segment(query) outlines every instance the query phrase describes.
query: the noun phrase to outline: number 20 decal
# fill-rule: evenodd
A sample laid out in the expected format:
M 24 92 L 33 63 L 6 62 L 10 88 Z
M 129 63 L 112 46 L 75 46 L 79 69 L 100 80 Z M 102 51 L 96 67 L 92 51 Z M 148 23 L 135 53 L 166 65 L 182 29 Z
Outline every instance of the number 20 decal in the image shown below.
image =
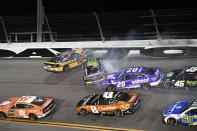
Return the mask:
M 117 87 L 125 87 L 125 82 L 123 80 L 122 82 L 118 82 Z

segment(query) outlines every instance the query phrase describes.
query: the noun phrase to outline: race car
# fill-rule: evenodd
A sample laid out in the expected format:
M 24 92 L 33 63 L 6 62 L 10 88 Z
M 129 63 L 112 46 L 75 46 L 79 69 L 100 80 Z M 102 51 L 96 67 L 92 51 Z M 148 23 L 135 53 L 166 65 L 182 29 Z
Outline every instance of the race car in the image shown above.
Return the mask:
M 84 82 L 86 85 L 90 85 L 101 82 L 105 79 L 106 73 L 105 69 L 102 63 L 101 59 L 97 58 L 92 59 L 94 58 L 90 59 L 84 64 L 84 77 L 83 75 Z
M 139 107 L 141 103 L 141 98 L 138 94 L 132 93 L 127 93 L 115 91 L 113 92 L 105 92 L 102 94 L 96 94 L 90 95 L 84 98 L 78 102 L 77 106 L 76 111 L 78 115 L 97 114 L 101 114 L 111 115 L 122 116 L 126 113 L 134 113 Z
M 118 89 L 123 89 L 128 88 L 126 89 L 133 88 L 139 88 L 149 89 L 150 87 L 159 85 L 160 82 L 163 75 L 163 74 L 160 68 L 141 67 L 132 67 L 130 68 L 125 70 L 125 71 L 113 73 L 107 76 L 103 82 L 103 88 L 102 88 L 105 92 L 106 90 L 108 91 Z
M 190 88 L 197 87 L 197 67 L 195 66 L 191 66 L 187 67 L 183 69 L 176 69 L 169 72 L 165 74 L 163 78 L 162 77 L 161 86 L 162 86 L 166 88 L 186 88 L 187 90 L 188 86 Z
M 56 56 L 45 62 L 44 63 L 44 69 L 49 72 L 55 72 L 53 73 L 59 72 L 63 72 L 63 71 L 67 72 L 72 68 L 76 67 L 82 64 L 87 61 L 87 56 L 88 56 L 90 52 L 86 51 L 88 50 L 78 49 L 72 49 L 72 51 L 66 51 L 61 53 Z
M 169 106 L 168 108 L 164 110 L 163 115 L 163 119 L 164 123 L 172 125 L 182 124 L 185 125 L 189 125 L 196 126 L 197 124 L 197 99 L 192 102 L 186 101 L 182 101 L 176 102 L 176 103 Z
M 29 96 L 23 96 L 20 98 L 17 97 L 11 98 L 5 101 L 0 104 L 0 118 L 12 117 L 15 118 L 28 118 L 32 120 L 37 120 L 38 118 L 42 118 L 49 114 L 55 107 L 56 105 L 54 99 L 51 97 L 30 96 Z

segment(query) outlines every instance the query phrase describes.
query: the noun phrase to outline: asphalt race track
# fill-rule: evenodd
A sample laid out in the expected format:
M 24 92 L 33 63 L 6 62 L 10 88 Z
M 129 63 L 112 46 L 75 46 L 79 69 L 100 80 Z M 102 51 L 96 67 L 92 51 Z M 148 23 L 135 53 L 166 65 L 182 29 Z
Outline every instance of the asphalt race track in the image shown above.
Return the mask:
M 89 130 L 87 125 L 92 126 L 92 125 L 97 126 L 104 126 L 106 130 L 124 130 L 119 128 L 142 130 L 155 131 L 197 131 L 197 127 L 188 127 L 179 125 L 177 126 L 173 126 L 165 125 L 162 121 L 162 113 L 165 108 L 176 101 L 187 100 L 192 100 L 197 97 L 197 89 L 190 90 L 186 91 L 182 88 L 177 90 L 173 89 L 169 90 L 160 88 L 153 88 L 147 91 L 143 90 L 123 90 L 127 92 L 137 92 L 143 97 L 141 108 L 133 114 L 128 114 L 123 117 L 109 116 L 87 115 L 86 117 L 77 115 L 75 111 L 76 103 L 83 97 L 93 93 L 100 93 L 102 92 L 94 87 L 88 88 L 83 85 L 82 76 L 83 72 L 81 67 L 76 68 L 68 73 L 51 73 L 47 72 L 42 69 L 43 63 L 46 59 L 0 59 L 0 100 L 1 102 L 9 98 L 18 96 L 19 97 L 24 95 L 51 96 L 55 98 L 57 106 L 54 112 L 45 118 L 38 120 L 43 121 L 60 123 L 68 123 L 69 127 L 65 126 L 54 126 L 49 123 L 45 124 L 29 123 L 25 121 L 23 122 L 18 122 L 0 121 L 0 131 L 55 131 L 63 131 L 67 130 L 71 131 L 78 130 Z M 112 59 L 104 59 L 106 68 L 110 72 L 117 71 L 132 66 L 141 66 L 158 67 L 162 68 L 164 72 L 177 68 L 181 68 L 187 65 L 196 65 L 197 58 L 160 58 L 138 57 L 130 57 L 132 58 Z M 69 124 L 79 124 L 83 126 L 77 126 L 69 125 Z M 98 127 L 95 127 L 95 130 L 105 130 Z M 108 127 L 114 127 L 114 129 L 106 128 Z

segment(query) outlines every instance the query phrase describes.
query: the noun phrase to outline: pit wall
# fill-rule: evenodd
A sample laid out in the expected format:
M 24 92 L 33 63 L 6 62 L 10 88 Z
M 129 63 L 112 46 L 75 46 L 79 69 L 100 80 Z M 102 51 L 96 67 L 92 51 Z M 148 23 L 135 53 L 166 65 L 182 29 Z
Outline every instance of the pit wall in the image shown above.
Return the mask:
M 0 43 L 0 57 L 33 57 L 31 56 L 38 57 L 51 57 L 62 51 L 63 51 L 69 48 L 86 48 L 92 50 L 94 51 L 92 52 L 100 52 L 98 51 L 109 53 L 114 51 L 116 52 L 118 51 L 130 54 L 131 55 L 142 55 L 158 57 L 166 57 L 173 56 L 171 57 L 182 56 L 197 56 L 197 39 L 171 39 L 167 40 L 139 40 L 117 41 L 107 41 L 103 42 L 99 41 L 67 42 L 52 42 L 30 43 Z

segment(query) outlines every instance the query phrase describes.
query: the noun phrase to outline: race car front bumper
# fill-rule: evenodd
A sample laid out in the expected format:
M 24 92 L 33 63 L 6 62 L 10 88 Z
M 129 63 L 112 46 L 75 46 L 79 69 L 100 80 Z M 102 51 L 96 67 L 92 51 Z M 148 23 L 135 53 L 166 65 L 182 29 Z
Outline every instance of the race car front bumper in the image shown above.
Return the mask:
M 63 67 L 58 67 L 54 68 L 50 67 L 45 67 L 44 65 L 44 70 L 48 71 L 49 72 L 62 72 L 63 71 Z
M 100 83 L 105 79 L 103 77 L 102 79 L 91 81 L 86 81 L 85 84 L 88 85 L 92 85 Z

